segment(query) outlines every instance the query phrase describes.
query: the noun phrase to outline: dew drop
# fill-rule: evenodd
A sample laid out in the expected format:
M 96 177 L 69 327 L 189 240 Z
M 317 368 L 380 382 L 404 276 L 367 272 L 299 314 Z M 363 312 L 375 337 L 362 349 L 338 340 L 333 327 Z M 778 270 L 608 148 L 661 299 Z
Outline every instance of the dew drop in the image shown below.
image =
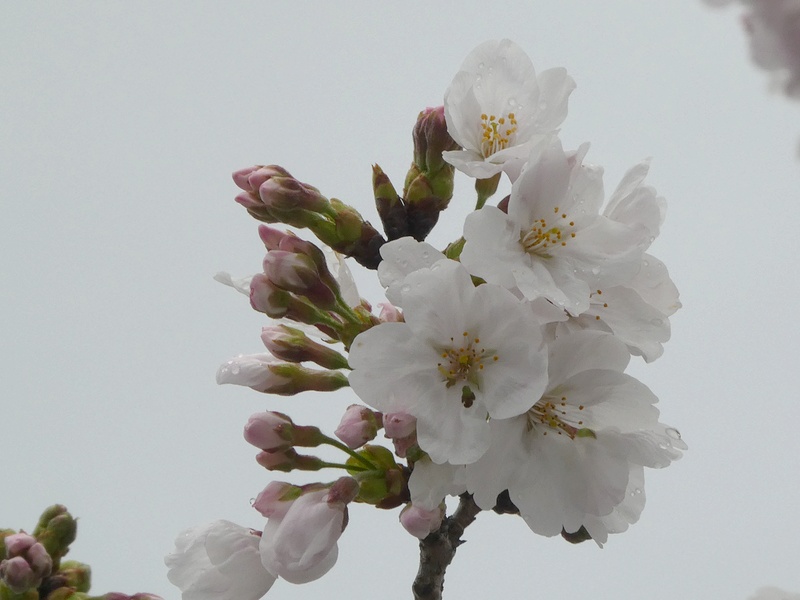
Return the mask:
M 643 491 L 639 488 L 635 488 L 633 491 L 633 495 L 640 495 L 642 492 Z
M 238 364 L 234 364 L 230 366 L 230 373 L 234 375 L 238 375 L 240 371 L 240 368 Z
M 649 240 L 651 243 L 654 242 L 655 238 L 655 236 L 650 236 Z
M 401 292 L 405 293 L 410 291 L 411 290 L 411 286 L 408 284 L 404 284 L 401 288 Z
M 662 325 L 663 324 L 663 320 L 660 318 L 655 318 L 650 320 L 651 324 L 657 327 Z
M 483 69 L 485 66 L 486 65 L 482 62 L 480 63 L 479 63 L 478 67 L 479 69 Z
M 672 445 L 670 442 L 666 441 L 662 441 L 658 444 L 659 448 L 660 448 L 665 450 L 671 447 Z
M 438 262 L 431 266 L 431 271 L 436 271 L 440 269 L 441 267 L 441 262 Z
M 516 99 L 512 97 L 513 98 L 509 98 L 508 101 L 509 106 L 513 107 L 517 104 Z
M 643 262 L 643 266 L 646 267 L 650 266 L 649 265 L 649 261 L 645 260 Z
M 249 500 L 250 507 L 251 506 L 253 506 L 255 502 L 255 498 L 251 497 Z
M 423 259 L 428 259 L 430 255 L 429 251 L 425 250 L 426 251 L 423 251 L 421 255 Z
M 601 270 L 597 267 L 593 267 L 591 270 L 592 274 L 595 275 L 599 275 L 600 271 Z
M 668 436 L 674 439 L 681 439 L 681 435 L 679 431 L 677 429 L 673 428 L 668 428 L 667 427 L 666 432 Z

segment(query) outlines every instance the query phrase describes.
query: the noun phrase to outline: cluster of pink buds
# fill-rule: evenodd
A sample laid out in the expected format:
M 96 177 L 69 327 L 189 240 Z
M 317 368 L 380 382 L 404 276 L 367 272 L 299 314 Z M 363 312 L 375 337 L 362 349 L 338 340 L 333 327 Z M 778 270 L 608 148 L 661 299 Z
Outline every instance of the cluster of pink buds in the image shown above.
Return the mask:
M 5 600 L 164 600 L 158 596 L 144 593 L 129 595 L 113 592 L 98 596 L 90 593 L 91 571 L 88 565 L 75 561 L 61 561 L 77 535 L 77 522 L 62 505 L 53 505 L 43 512 L 31 535 L 23 531 L 0 530 L 0 599 Z

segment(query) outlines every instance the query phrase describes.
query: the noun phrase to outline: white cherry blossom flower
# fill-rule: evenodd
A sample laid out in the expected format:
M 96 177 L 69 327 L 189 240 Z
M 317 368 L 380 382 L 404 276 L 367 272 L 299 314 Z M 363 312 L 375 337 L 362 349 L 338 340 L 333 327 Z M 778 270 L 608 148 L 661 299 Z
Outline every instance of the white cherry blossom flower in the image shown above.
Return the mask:
M 170 582 L 180 588 L 182 600 L 257 600 L 263 597 L 277 578 L 263 568 L 259 550 L 260 533 L 224 520 L 213 523 L 188 529 L 177 536 L 175 552 L 165 558 Z
M 663 263 L 651 255 L 644 254 L 637 274 L 628 281 L 616 286 L 593 290 L 590 295 L 590 306 L 582 315 L 572 318 L 556 328 L 560 336 L 566 331 L 585 328 L 610 331 L 625 343 L 632 354 L 642 356 L 649 363 L 663 354 L 663 344 L 670 339 L 670 325 L 669 318 L 680 306 L 678 291 L 671 279 Z M 666 204 L 653 188 L 643 184 L 649 169 L 649 161 L 643 161 L 629 170 L 624 176 L 609 200 L 604 216 L 635 229 L 646 231 L 648 236 L 647 245 L 655 239 L 664 220 Z
M 446 258 L 444 254 L 426 242 L 420 242 L 411 237 L 403 237 L 384 244 L 380 249 L 382 260 L 378 267 L 378 274 L 380 282 L 386 288 L 386 298 L 394 304 L 399 304 L 401 300 L 401 294 L 400 290 L 407 275 L 422 268 L 429 268 L 436 262 Z
M 448 133 L 464 150 L 444 152 L 443 159 L 468 175 L 482 180 L 506 170 L 513 182 L 530 152 L 531 145 L 544 136 L 552 134 L 566 117 L 568 96 L 576 85 L 563 68 L 550 69 L 537 76 L 531 60 L 520 47 L 510 40 L 487 41 L 476 48 L 468 55 L 445 94 L 444 103 Z
M 610 334 L 594 331 L 581 331 L 555 340 L 550 346 L 548 389 L 523 416 L 492 422 L 492 444 L 482 458 L 466 467 L 467 488 L 482 509 L 492 509 L 498 495 L 506 489 L 530 528 L 536 533 L 551 536 L 562 532 L 574 533 L 584 526 L 601 545 L 610 533 L 621 531 L 638 518 L 644 499 L 639 473 L 641 467 L 660 468 L 679 458 L 686 447 L 677 431 L 658 423 L 658 410 L 652 405 L 658 400 L 647 387 L 622 372 L 631 358 L 623 343 Z
M 352 344 L 349 360 L 351 366 L 350 385 L 364 402 L 385 413 L 404 412 L 416 418 L 418 445 L 437 463 L 466 464 L 478 459 L 489 445 L 489 425 L 486 418 L 505 419 L 529 410 L 531 397 L 538 397 L 546 382 L 546 353 L 541 346 L 541 327 L 527 308 L 507 290 L 491 285 L 474 286 L 468 273 L 459 263 L 445 259 L 407 275 L 401 289 L 400 305 L 404 309 L 405 323 L 382 323 L 359 335 Z
M 573 153 L 565 153 L 556 139 L 550 145 L 531 155 L 529 163 L 512 187 L 507 214 L 495 207 L 488 206 L 467 216 L 464 229 L 465 245 L 460 260 L 472 274 L 516 292 L 531 300 L 543 297 L 575 317 L 589 309 L 592 290 L 616 285 L 629 280 L 638 272 L 648 239 L 647 230 L 610 219 L 599 212 L 603 201 L 602 169 L 582 164 L 588 144 Z

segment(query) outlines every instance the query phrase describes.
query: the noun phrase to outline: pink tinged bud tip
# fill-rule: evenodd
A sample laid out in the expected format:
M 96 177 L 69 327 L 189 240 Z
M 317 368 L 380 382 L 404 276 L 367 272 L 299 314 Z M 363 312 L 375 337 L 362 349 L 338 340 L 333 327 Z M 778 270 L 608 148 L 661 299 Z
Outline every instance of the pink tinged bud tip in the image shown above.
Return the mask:
M 415 432 L 416 424 L 416 418 L 411 415 L 404 413 L 388 413 L 383 416 L 383 423 L 386 437 L 393 439 L 405 438 L 411 435 Z
M 261 224 L 258 229 L 259 236 L 267 249 L 268 250 L 277 250 L 284 239 L 292 237 L 289 233 Z
M 257 192 L 260 186 L 266 181 L 274 176 L 280 176 L 285 177 L 290 176 L 288 172 L 280 166 L 273 165 L 267 166 L 253 166 L 238 170 L 232 174 L 233 182 L 240 188 L 247 192 Z
M 252 506 L 263 516 L 267 518 L 273 517 L 280 518 L 285 515 L 294 500 L 295 500 L 301 495 L 302 491 L 300 487 L 284 482 L 273 481 L 257 496 Z
M 417 507 L 412 504 L 408 504 L 400 513 L 399 519 L 403 527 L 412 535 L 419 539 L 423 539 L 441 526 L 443 515 L 443 510 L 439 507 L 433 510 L 427 510 Z

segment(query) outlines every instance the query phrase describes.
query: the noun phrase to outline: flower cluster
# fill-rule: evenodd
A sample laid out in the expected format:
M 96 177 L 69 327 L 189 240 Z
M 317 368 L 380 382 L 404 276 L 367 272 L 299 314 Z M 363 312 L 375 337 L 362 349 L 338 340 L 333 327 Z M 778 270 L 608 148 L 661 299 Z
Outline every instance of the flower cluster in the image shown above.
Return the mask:
M 485 42 L 468 56 L 445 94 L 443 106 L 422 111 L 413 130 L 414 158 L 400 193 L 380 166 L 373 166 L 373 189 L 385 237 L 349 206 L 296 179 L 280 166 L 259 166 L 236 172 L 233 179 L 244 192 L 236 199 L 258 220 L 307 230 L 329 249 L 325 251 L 295 233 L 262 225 L 258 231 L 267 251 L 261 273 L 239 280 L 222 273 L 216 278 L 248 295 L 253 308 L 273 319 L 261 334 L 267 353 L 235 357 L 220 367 L 216 380 L 279 395 L 350 388 L 365 405 L 349 405 L 332 438 L 314 426 L 298 426 L 287 414 L 271 411 L 254 414 L 244 428 L 244 438 L 258 449 L 257 462 L 270 471 L 341 469 L 347 473 L 334 481 L 301 486 L 272 481 L 253 504 L 267 522 L 253 531 L 224 521 L 184 532 L 167 560 L 171 578 L 186 598 L 258 599 L 280 578 L 298 584 L 323 576 L 337 560 L 337 541 L 347 523 L 350 502 L 400 510 L 400 523 L 425 545 L 450 534 L 454 518 L 463 528 L 481 509 L 520 516 L 533 532 L 577 542 L 592 539 L 600 545 L 638 520 L 644 505 L 644 468 L 662 468 L 679 458 L 686 447 L 677 430 L 661 423 L 654 393 L 625 371 L 632 355 L 649 362 L 659 358 L 670 335 L 669 318 L 681 305 L 664 263 L 648 253 L 662 225 L 666 204 L 646 182 L 647 161 L 630 168 L 606 202 L 601 168 L 585 162 L 588 144 L 566 151 L 557 135 L 574 83 L 563 68 L 536 73 L 528 56 L 511 40 Z M 423 241 L 452 200 L 456 169 L 475 179 L 476 208 L 465 220 L 462 237 L 440 250 Z M 377 272 L 388 300 L 376 310 L 358 294 L 342 254 Z M 295 449 L 332 446 L 344 454 L 337 464 Z M 495 205 L 487 204 L 505 176 L 512 192 Z M 447 517 L 445 497 L 460 496 L 464 512 Z M 394 450 L 373 442 L 381 429 Z

